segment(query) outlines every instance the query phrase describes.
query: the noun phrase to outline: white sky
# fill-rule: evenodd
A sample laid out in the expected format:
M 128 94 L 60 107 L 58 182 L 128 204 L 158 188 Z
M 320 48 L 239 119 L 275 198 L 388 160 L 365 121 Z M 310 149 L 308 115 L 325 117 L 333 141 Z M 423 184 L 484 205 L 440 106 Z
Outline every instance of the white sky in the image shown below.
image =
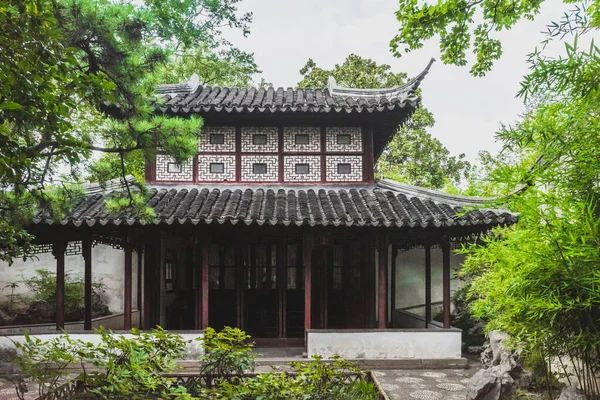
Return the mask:
M 440 60 L 437 39 L 428 42 L 423 48 L 399 58 L 393 57 L 388 44 L 400 26 L 394 15 L 398 3 L 392 0 L 244 0 L 240 4 L 240 11 L 252 11 L 254 15 L 250 36 L 246 38 L 229 34 L 235 45 L 254 54 L 264 79 L 275 86 L 294 87 L 301 78 L 299 70 L 310 57 L 322 68 L 332 68 L 334 64 L 343 62 L 350 53 L 391 65 L 395 72 L 403 71 L 414 77 L 424 68 L 431 57 Z M 543 38 L 542 32 L 549 21 L 558 20 L 566 9 L 560 0 L 547 0 L 543 5 L 540 15 L 533 21 L 520 22 L 512 31 L 502 33 L 498 36 L 503 42 L 504 55 L 485 78 L 474 78 L 469 73 L 469 68 L 444 65 L 439 61 L 435 63 L 421 86 L 423 93 L 423 103 L 434 115 L 437 124 L 429 131 L 454 154 L 465 153 L 470 161 L 475 161 L 479 150 L 497 151 L 501 147 L 494 139 L 501 122 L 511 124 L 523 109 L 522 100 L 515 98 L 522 76 L 527 74 L 526 55 L 534 49 Z

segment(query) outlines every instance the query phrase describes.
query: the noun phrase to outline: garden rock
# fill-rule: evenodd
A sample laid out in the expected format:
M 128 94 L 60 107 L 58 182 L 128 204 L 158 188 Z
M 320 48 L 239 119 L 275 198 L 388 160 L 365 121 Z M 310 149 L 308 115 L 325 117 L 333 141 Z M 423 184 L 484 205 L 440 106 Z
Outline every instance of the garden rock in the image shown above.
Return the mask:
M 568 387 L 563 388 L 560 395 L 557 400 L 586 400 L 586 397 L 584 393 L 579 389 L 573 386 L 566 386 Z
M 24 313 L 18 313 L 14 320 L 19 320 L 19 324 L 21 324 L 51 322 L 54 320 L 55 312 L 54 307 L 44 300 L 36 300 L 31 303 L 25 311 Z
M 519 358 L 521 352 L 509 350 L 503 342 L 510 336 L 502 332 L 492 331 L 489 336 L 489 343 L 485 346 L 481 356 L 482 363 L 484 368 L 476 373 L 471 379 L 468 384 L 467 400 L 501 400 L 510 398 L 515 389 L 525 389 L 529 387 L 533 380 L 533 375 L 523 368 Z
M 514 381 L 509 374 L 505 372 L 501 372 L 499 368 L 494 367 L 489 369 L 483 369 L 477 372 L 469 381 L 467 388 L 467 400 L 496 400 L 509 399 L 513 392 Z
M 481 354 L 483 352 L 484 348 L 483 346 L 468 346 L 467 348 L 467 352 L 468 354 L 477 355 Z

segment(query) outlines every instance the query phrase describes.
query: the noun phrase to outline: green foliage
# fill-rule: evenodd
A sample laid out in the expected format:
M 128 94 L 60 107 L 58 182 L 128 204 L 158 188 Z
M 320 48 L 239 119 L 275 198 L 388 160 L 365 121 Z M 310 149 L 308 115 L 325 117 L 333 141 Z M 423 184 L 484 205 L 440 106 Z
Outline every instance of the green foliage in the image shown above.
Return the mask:
M 142 333 L 136 330 L 132 330 L 133 337 L 129 338 L 101 329 L 97 332 L 101 338 L 100 344 L 94 344 L 73 339 L 66 333 L 48 341 L 43 341 L 38 337 L 32 337 L 26 334 L 24 343 L 15 343 L 21 355 L 13 361 L 19 366 L 22 375 L 31 379 L 39 385 L 40 396 L 57 391 L 71 373 L 66 367 L 77 363 L 83 368 L 83 372 L 73 380 L 77 393 L 92 393 L 104 399 L 121 399 L 128 398 L 140 400 L 150 398 L 179 399 L 191 399 L 184 389 L 174 384 L 176 380 L 163 375 L 176 369 L 175 360 L 181 358 L 185 350 L 185 343 L 179 335 L 169 333 L 159 328 L 149 333 Z M 92 363 L 98 370 L 86 371 L 85 367 L 86 363 Z
M 252 399 L 303 400 L 307 399 L 368 400 L 377 399 L 377 391 L 373 384 L 363 380 L 365 374 L 352 363 L 336 358 L 331 362 L 324 362 L 319 356 L 308 362 L 291 363 L 295 372 L 287 373 L 277 371 L 253 376 L 243 375 L 254 369 L 254 357 L 248 335 L 238 329 L 226 328 L 219 333 L 207 328 L 205 339 L 201 339 L 206 354 L 199 359 L 199 374 L 184 384 L 178 384 L 172 372 L 176 371 L 176 360 L 184 358 L 187 343 L 179 335 L 166 332 L 159 327 L 150 333 L 142 333 L 134 329 L 130 338 L 101 329 L 97 332 L 100 336 L 100 342 L 95 344 L 74 340 L 66 333 L 56 338 L 46 341 L 26 335 L 24 343 L 15 343 L 21 355 L 15 361 L 24 375 L 40 385 L 40 396 L 48 395 L 68 399 L 72 398 L 133 399 L 177 399 L 181 400 L 204 399 Z M 80 364 L 83 372 L 64 386 L 63 382 L 72 371 L 66 370 L 70 364 Z M 22 398 L 26 389 L 23 379 L 14 381 Z M 91 362 L 96 369 L 88 368 Z
M 598 118 L 600 101 L 600 51 L 593 41 L 587 49 L 579 46 L 580 41 L 597 33 L 600 23 L 597 1 L 577 3 L 566 1 L 575 5 L 560 21 L 549 23 L 546 38 L 528 57 L 530 72 L 524 79 L 519 94 L 526 102 L 527 110 L 513 126 L 503 127 L 497 136 L 504 144 L 503 154 L 509 158 L 491 163 L 489 182 L 501 182 L 500 190 L 506 193 L 512 189 L 521 189 L 506 205 L 520 214 L 517 226 L 497 228 L 483 246 L 471 245 L 463 273 L 473 279 L 470 295 L 474 301 L 472 309 L 476 317 L 488 319 L 488 329 L 502 330 L 514 336 L 524 347 L 526 359 L 539 375 L 544 375 L 548 388 L 553 385 L 553 375 L 564 376 L 584 389 L 590 399 L 600 395 L 600 388 L 595 378 L 600 370 L 600 275 L 597 270 L 600 260 L 600 175 L 600 123 Z M 442 1 L 432 5 L 402 0 L 397 17 L 403 26 L 391 45 L 398 56 L 402 50 L 418 49 L 426 39 L 439 35 L 443 62 L 459 65 L 467 64 L 466 51 L 471 47 L 477 58 L 470 71 L 475 75 L 483 75 L 501 55 L 502 44 L 491 36 L 494 32 L 510 28 L 521 19 L 530 19 L 537 14 L 542 1 L 516 3 L 505 1 Z M 565 46 L 563 56 L 550 58 L 544 55 L 544 48 L 550 41 L 560 41 Z M 559 363 L 560 371 L 552 371 L 551 366 Z
M 121 399 L 126 398 L 141 400 L 149 398 L 178 399 L 192 399 L 184 388 L 175 384 L 175 379 L 167 377 L 163 374 L 176 370 L 176 360 L 184 358 L 186 344 L 180 335 L 168 333 L 160 328 L 156 328 L 150 333 L 141 333 L 136 330 L 132 330 L 133 338 L 126 338 L 101 329 L 102 346 L 87 344 L 85 349 L 86 359 L 91 359 L 96 366 L 102 368 L 102 372 L 86 374 L 80 378 L 84 383 L 92 388 L 90 392 L 98 395 L 104 399 Z
M 27 288 L 32 295 L 33 300 L 43 300 L 54 307 L 56 300 L 56 274 L 46 269 L 37 269 L 35 275 L 30 278 L 23 278 L 22 282 Z M 64 290 L 65 302 L 65 310 L 67 314 L 84 310 L 84 280 L 82 276 L 75 276 L 66 271 L 65 276 Z M 92 289 L 95 294 L 100 295 L 104 293 L 106 289 L 106 285 L 102 282 L 92 282 Z
M 509 0 L 476 0 L 472 1 L 458 0 L 444 0 L 433 4 L 421 3 L 415 0 L 401 0 L 396 16 L 400 26 L 398 33 L 391 41 L 391 47 L 394 54 L 399 57 L 405 52 L 421 48 L 426 40 L 439 36 L 442 62 L 460 66 L 468 65 L 467 52 L 470 48 L 475 56 L 475 60 L 471 68 L 471 73 L 476 76 L 483 76 L 502 55 L 502 44 L 498 39 L 493 37 L 494 33 L 510 29 L 522 18 L 533 19 L 538 13 L 543 0 L 526 1 L 517 3 Z
M 371 383 L 359 380 L 355 382 L 349 381 L 349 374 L 365 376 L 354 364 L 336 357 L 332 362 L 325 362 L 319 357 L 314 357 L 314 360 L 307 362 L 295 362 L 290 364 L 295 371 L 288 373 L 275 371 L 244 379 L 221 380 L 218 387 L 206 393 L 213 398 L 217 399 L 262 400 L 300 400 L 304 399 L 319 400 L 335 399 L 340 400 L 361 399 L 368 400 L 377 398 L 377 392 L 375 386 Z
M 435 122 L 432 114 L 425 108 L 419 107 L 393 137 L 377 163 L 377 177 L 382 178 L 389 178 L 414 185 L 437 189 L 441 188 L 448 182 L 459 183 L 463 178 L 467 177 L 471 168 L 470 163 L 464 160 L 465 155 L 454 156 L 444 147 L 440 141 L 432 137 L 427 131 Z M 337 64 L 330 70 L 319 68 L 313 60 L 309 59 L 300 72 L 304 78 L 298 83 L 298 87 L 326 87 L 328 78 L 334 77 L 339 86 L 357 88 L 379 88 L 392 87 L 404 84 L 407 80 L 407 73 L 397 73 L 391 72 L 391 66 L 384 64 L 378 64 L 370 59 L 366 59 L 351 53 L 342 64 Z
M 251 14 L 238 14 L 238 0 L 150 0 L 134 2 L 122 0 L 0 0 L 0 57 L 3 61 L 0 66 L 0 182 L 3 192 L 0 196 L 0 237 L 1 257 L 9 261 L 16 256 L 29 255 L 32 237 L 25 229 L 34 214 L 42 209 L 53 218 L 61 218 L 74 202 L 71 192 L 62 189 L 91 175 L 100 181 L 132 172 L 140 179 L 141 174 L 125 164 L 136 166 L 140 160 L 151 159 L 159 149 L 175 157 L 178 163 L 187 159 L 196 152 L 198 132 L 203 124 L 200 118 L 176 118 L 153 113 L 157 100 L 154 91 L 169 63 L 188 54 L 201 55 L 212 64 L 204 69 L 214 71 L 218 65 L 229 76 L 247 76 L 255 70 L 253 56 L 238 50 L 222 37 L 222 27 L 227 26 L 248 33 Z M 97 153 L 113 155 L 90 171 L 84 162 Z M 140 206 L 140 202 L 134 200 L 120 206 L 131 210 Z M 175 61 L 180 72 L 193 66 Z M 233 60 L 236 67 L 226 68 Z
M 254 370 L 254 363 L 256 356 L 252 351 L 254 343 L 250 341 L 250 336 L 240 329 L 226 326 L 222 331 L 217 332 L 212 328 L 207 328 L 204 332 L 203 338 L 201 339 L 205 354 L 200 357 L 200 361 L 201 365 L 200 369 L 201 373 L 210 375 L 241 374 L 245 372 Z

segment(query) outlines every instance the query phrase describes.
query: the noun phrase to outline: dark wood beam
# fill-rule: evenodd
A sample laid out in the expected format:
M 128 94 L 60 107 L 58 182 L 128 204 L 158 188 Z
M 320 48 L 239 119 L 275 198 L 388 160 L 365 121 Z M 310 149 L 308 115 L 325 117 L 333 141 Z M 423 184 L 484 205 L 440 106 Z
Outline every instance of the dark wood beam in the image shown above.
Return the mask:
M 450 328 L 450 306 L 451 302 L 450 287 L 450 247 L 448 237 L 443 237 L 441 244 L 443 255 L 443 309 L 444 319 L 443 324 L 444 328 Z
M 426 244 L 425 249 L 425 327 L 428 328 L 432 317 L 431 313 L 432 313 L 431 305 L 432 301 L 431 282 L 431 246 Z
M 396 288 L 397 284 L 396 280 L 397 268 L 398 247 L 396 245 L 392 245 L 391 271 L 391 293 L 390 297 L 391 299 L 392 327 L 393 323 L 394 311 L 396 307 Z
M 92 329 L 92 253 L 92 244 L 91 235 L 86 235 L 82 241 L 82 253 L 84 260 L 84 330 L 88 331 Z
M 311 299 L 312 277 L 312 253 L 314 245 L 314 236 L 312 232 L 305 232 L 303 236 L 303 256 L 302 258 L 304 266 L 304 322 L 305 330 L 311 329 Z
M 56 330 L 64 330 L 65 322 L 64 314 L 65 314 L 64 302 L 65 272 L 65 255 L 66 243 L 61 241 L 53 243 L 53 254 L 56 260 L 56 316 Z
M 207 329 L 209 326 L 209 249 L 210 249 L 208 237 L 203 235 L 201 244 L 202 252 L 201 279 L 201 298 L 202 296 L 201 304 L 202 308 L 201 317 L 201 329 Z
M 144 254 L 142 246 L 138 246 L 137 255 L 137 285 L 136 289 L 137 297 L 137 302 L 136 307 L 138 311 L 139 319 L 138 328 L 141 329 L 143 328 L 143 316 L 142 312 L 143 306 L 142 297 L 143 275 L 143 258 Z
M 378 238 L 379 242 L 378 244 L 379 252 L 379 272 L 378 276 L 379 278 L 378 307 L 378 329 L 385 329 L 387 326 L 387 298 L 388 276 L 388 248 L 389 238 L 387 234 L 380 234 Z
M 125 244 L 124 253 L 125 251 L 124 270 L 124 300 L 123 298 L 124 303 L 123 307 L 124 317 L 124 330 L 132 330 L 132 246 L 130 239 L 131 238 L 127 238 Z

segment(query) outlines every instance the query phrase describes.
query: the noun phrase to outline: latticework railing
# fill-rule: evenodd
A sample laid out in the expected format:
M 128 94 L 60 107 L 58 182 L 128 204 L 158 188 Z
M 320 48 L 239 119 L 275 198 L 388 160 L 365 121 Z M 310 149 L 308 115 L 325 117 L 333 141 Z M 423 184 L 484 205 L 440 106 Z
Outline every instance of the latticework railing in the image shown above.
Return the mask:
M 232 384 L 243 382 L 251 378 L 257 377 L 259 373 L 250 373 L 238 375 L 210 375 L 198 373 L 181 372 L 177 373 L 164 374 L 165 377 L 175 378 L 175 386 L 183 386 L 193 396 L 200 395 L 202 388 L 214 388 L 221 382 L 226 381 Z M 73 380 L 61 385 L 53 391 L 37 398 L 36 400 L 59 400 L 87 398 L 85 397 L 76 397 L 89 390 L 81 381 Z M 340 382 L 350 384 L 357 381 L 365 381 L 374 383 L 379 392 L 379 400 L 389 400 L 375 376 L 370 372 L 362 374 L 358 373 L 349 372 L 342 375 Z M 292 377 L 297 374 L 293 372 L 280 372 Z

